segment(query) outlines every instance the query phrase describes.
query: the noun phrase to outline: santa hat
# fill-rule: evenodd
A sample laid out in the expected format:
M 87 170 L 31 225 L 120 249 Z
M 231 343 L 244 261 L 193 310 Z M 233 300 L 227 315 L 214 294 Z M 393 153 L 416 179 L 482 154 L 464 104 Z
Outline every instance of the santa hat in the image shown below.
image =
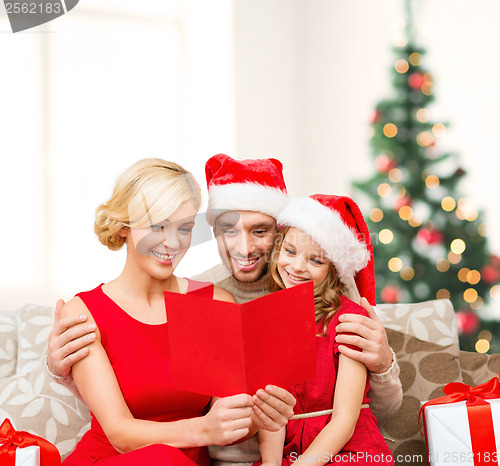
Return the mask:
M 365 297 L 372 306 L 376 304 L 373 248 L 367 225 L 357 204 L 350 197 L 317 194 L 307 198 L 301 198 L 291 199 L 285 208 L 279 215 L 277 221 L 280 226 L 290 226 L 298 228 L 308 234 L 324 251 L 327 257 L 334 265 L 341 280 L 354 279 L 361 297 Z
M 209 159 L 206 164 L 205 169 L 209 199 L 208 204 L 208 217 L 211 223 L 218 213 L 229 210 L 246 210 L 264 213 L 275 218 L 284 207 L 288 200 L 283 174 L 283 167 L 280 161 L 272 158 L 266 159 L 259 159 L 235 160 L 225 154 L 217 154 Z

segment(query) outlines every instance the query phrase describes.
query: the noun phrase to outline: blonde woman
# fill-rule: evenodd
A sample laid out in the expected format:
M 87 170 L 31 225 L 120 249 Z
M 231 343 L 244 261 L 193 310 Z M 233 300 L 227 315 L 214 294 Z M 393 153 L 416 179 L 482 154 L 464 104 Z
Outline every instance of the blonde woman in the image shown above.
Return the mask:
M 101 243 L 114 251 L 126 244 L 127 254 L 123 270 L 118 277 L 89 291 L 78 294 L 62 308 L 61 315 L 84 319 L 96 327 L 96 339 L 89 345 L 88 355 L 73 365 L 73 379 L 77 389 L 92 412 L 92 425 L 72 454 L 64 461 L 63 465 L 210 465 L 205 445 L 231 443 L 255 432 L 259 426 L 258 409 L 250 395 L 242 394 L 216 400 L 210 408 L 208 396 L 174 390 L 171 381 L 167 325 L 163 291 L 203 294 L 224 301 L 235 301 L 231 294 L 213 285 L 177 277 L 172 273 L 189 247 L 195 216 L 200 205 L 200 189 L 192 175 L 177 164 L 157 159 L 145 159 L 136 163 L 118 178 L 111 198 L 96 210 L 95 231 Z

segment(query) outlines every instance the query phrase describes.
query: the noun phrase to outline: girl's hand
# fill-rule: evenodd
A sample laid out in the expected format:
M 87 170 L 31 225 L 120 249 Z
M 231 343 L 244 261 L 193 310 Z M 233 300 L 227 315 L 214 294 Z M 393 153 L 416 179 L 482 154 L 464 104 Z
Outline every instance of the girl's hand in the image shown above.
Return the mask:
M 257 421 L 257 427 L 273 432 L 276 432 L 286 425 L 294 413 L 293 409 L 295 405 L 296 401 L 293 395 L 284 389 L 273 385 L 266 385 L 265 390 L 259 389 L 253 397 L 254 406 L 253 411 Z
M 228 397 L 221 398 L 214 402 L 210 410 L 204 417 L 205 423 L 204 430 L 207 440 L 204 444 L 209 445 L 225 445 L 230 444 L 248 435 L 252 422 L 252 408 L 253 404 L 252 397 L 246 394 L 240 394 Z

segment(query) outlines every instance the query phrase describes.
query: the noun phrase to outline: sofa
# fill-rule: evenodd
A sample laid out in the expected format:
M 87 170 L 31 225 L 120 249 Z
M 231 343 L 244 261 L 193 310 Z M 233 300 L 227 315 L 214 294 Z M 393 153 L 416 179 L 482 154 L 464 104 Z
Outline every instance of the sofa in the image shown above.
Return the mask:
M 389 341 L 396 354 L 401 370 L 401 378 L 404 394 L 402 406 L 391 418 L 381 420 L 379 426 L 395 456 L 396 464 L 407 465 L 426 465 L 425 445 L 418 426 L 418 412 L 422 401 L 442 396 L 442 387 L 449 382 L 458 380 L 474 386 L 498 375 L 500 366 L 500 355 L 494 354 L 490 355 L 460 351 L 454 310 L 449 300 L 435 300 L 414 304 L 381 304 L 376 307 L 386 329 Z M 0 422 L 6 417 L 10 418 L 16 430 L 26 430 L 43 437 L 56 445 L 64 459 L 91 425 L 89 410 L 65 388 L 51 380 L 45 371 L 44 362 L 47 340 L 53 321 L 53 308 L 28 304 L 18 311 L 0 314 Z

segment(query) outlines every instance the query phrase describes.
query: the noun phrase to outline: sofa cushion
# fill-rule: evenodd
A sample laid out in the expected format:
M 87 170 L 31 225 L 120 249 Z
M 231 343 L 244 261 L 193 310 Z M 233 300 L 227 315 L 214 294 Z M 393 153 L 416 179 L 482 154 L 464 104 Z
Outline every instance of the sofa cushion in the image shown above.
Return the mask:
M 17 323 L 17 316 L 15 315 L 4 313 L 0 313 L 0 378 L 10 377 L 16 373 L 18 348 Z
M 459 360 L 464 383 L 473 386 L 489 381 L 491 378 L 499 376 L 500 364 L 500 354 L 482 354 L 464 351 L 460 351 L 459 356 Z
M 402 304 L 380 304 L 376 306 L 377 313 L 381 313 L 383 323 L 385 328 L 395 330 L 417 338 L 421 340 L 435 343 L 442 346 L 454 344 L 458 345 L 458 334 L 455 314 L 452 303 L 447 299 L 434 300 L 418 303 Z
M 394 454 L 396 464 L 407 465 L 427 465 L 425 443 L 420 433 L 418 423 L 418 415 L 421 402 L 442 396 L 442 388 L 448 383 L 454 381 L 462 381 L 459 363 L 459 348 L 457 343 L 443 346 L 416 338 L 388 328 L 387 333 L 390 345 L 395 351 L 401 372 L 400 377 L 403 389 L 403 400 L 401 408 L 390 418 L 380 423 L 380 428 L 384 436 L 394 440 L 394 442 L 387 442 Z M 405 457 L 408 453 L 411 457 Z
M 48 336 L 52 328 L 54 308 L 27 304 L 19 312 L 16 341 L 17 369 L 15 375 L 0 381 L 0 422 L 7 416 L 17 430 L 25 430 L 45 438 L 56 445 L 63 458 L 72 451 L 81 437 L 90 427 L 90 413 L 88 408 L 76 398 L 69 390 L 53 381 L 47 373 L 44 365 Z
M 27 304 L 19 311 L 18 342 L 18 358 L 16 375 L 25 375 L 38 368 L 42 363 L 42 357 L 47 347 L 48 336 L 52 328 L 54 311 L 54 307 L 44 307 L 32 304 Z
M 41 365 L 27 375 L 16 375 L 0 383 L 0 422 L 7 416 L 17 430 L 25 430 L 45 438 L 55 444 L 63 458 L 73 450 L 77 442 L 90 427 L 90 413 L 87 407 L 82 403 L 66 388 L 51 380 L 45 370 L 45 366 Z

